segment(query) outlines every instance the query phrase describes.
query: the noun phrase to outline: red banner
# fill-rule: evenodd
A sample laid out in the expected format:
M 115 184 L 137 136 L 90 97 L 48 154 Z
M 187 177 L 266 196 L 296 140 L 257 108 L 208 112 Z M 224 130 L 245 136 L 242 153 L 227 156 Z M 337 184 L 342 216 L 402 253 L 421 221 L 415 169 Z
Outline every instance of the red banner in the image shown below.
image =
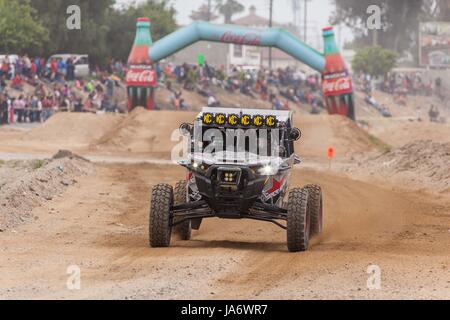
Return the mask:
M 143 67 L 134 67 L 132 65 L 127 73 L 126 80 L 128 86 L 135 86 L 152 87 L 156 87 L 157 85 L 157 76 L 155 71 L 154 70 Z

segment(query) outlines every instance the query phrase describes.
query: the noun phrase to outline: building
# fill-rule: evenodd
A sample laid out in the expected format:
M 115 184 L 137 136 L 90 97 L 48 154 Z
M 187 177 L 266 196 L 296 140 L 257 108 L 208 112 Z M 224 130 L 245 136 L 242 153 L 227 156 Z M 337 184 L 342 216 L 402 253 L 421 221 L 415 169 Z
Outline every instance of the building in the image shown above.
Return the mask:
M 270 48 L 251 47 L 239 45 L 230 44 L 228 58 L 230 65 L 238 65 L 252 67 L 269 67 Z M 267 18 L 259 16 L 255 7 L 251 6 L 249 9 L 249 14 L 243 17 L 233 20 L 233 24 L 262 29 L 268 28 L 270 22 Z M 272 68 L 284 68 L 288 66 L 298 66 L 299 62 L 283 51 L 273 48 L 272 51 Z M 272 22 L 273 27 L 281 27 L 286 29 L 298 37 L 298 35 L 294 27 L 290 25 L 283 25 L 275 21 Z

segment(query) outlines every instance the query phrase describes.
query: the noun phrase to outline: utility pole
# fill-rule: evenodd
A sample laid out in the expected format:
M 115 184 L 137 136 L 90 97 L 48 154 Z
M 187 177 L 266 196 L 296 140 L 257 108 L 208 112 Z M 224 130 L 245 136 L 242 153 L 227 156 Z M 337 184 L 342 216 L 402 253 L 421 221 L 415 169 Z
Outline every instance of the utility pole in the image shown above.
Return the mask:
M 296 28 L 296 31 L 298 34 L 300 36 L 302 32 L 301 23 L 302 19 L 301 14 L 301 0 L 292 0 L 292 8 L 294 17 L 294 21 L 293 22 Z
M 212 9 L 212 0 L 208 0 L 208 22 L 212 21 L 211 20 L 212 12 L 211 13 Z
M 304 42 L 307 43 L 308 23 L 308 0 L 304 0 Z
M 373 46 L 377 46 L 378 44 L 378 31 L 377 29 L 373 29 L 372 32 L 372 41 Z
M 270 14 L 269 23 L 269 27 L 272 28 L 273 24 L 273 0 L 270 0 Z M 269 50 L 269 69 L 272 69 L 272 47 L 270 47 Z

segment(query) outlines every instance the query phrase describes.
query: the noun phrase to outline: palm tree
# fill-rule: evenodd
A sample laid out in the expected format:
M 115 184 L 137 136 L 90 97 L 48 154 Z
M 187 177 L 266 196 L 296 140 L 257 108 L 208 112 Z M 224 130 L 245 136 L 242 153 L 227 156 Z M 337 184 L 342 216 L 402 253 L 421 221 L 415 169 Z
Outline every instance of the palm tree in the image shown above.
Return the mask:
M 196 20 L 208 21 L 212 21 L 217 20 L 218 16 L 214 14 L 208 4 L 202 4 L 197 10 L 193 10 L 191 13 L 190 18 L 195 21 Z
M 233 15 L 243 12 L 245 8 L 242 4 L 235 0 L 226 0 L 224 3 L 224 0 L 216 0 L 216 7 L 220 14 L 224 16 L 224 22 L 227 23 L 231 23 Z

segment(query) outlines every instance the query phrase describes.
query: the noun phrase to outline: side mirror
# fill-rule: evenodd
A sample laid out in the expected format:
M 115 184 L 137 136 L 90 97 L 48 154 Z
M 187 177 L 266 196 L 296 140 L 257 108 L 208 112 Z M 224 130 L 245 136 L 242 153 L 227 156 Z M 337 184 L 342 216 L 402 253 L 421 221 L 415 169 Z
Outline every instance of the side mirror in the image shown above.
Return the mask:
M 190 136 L 192 133 L 192 125 L 191 125 L 187 123 L 184 123 L 180 125 L 179 130 L 181 134 L 181 135 L 186 136 Z
M 298 141 L 302 136 L 302 132 L 297 128 L 292 128 L 289 134 L 289 139 L 292 141 Z

